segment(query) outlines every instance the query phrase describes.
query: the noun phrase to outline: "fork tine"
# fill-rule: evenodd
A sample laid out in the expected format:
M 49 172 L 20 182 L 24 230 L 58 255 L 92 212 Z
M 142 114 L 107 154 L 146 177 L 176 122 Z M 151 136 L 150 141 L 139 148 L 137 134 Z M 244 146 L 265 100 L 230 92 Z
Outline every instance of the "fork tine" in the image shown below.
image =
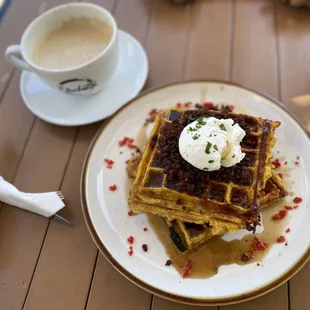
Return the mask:
M 65 199 L 63 195 L 59 190 L 57 193 L 57 194 L 61 200 L 64 200 Z

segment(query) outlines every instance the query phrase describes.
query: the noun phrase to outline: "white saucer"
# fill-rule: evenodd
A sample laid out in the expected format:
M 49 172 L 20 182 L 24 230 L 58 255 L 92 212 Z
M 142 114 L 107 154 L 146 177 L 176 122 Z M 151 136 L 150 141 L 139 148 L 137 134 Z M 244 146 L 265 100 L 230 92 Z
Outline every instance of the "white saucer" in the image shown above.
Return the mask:
M 111 116 L 115 112 L 138 94 L 144 86 L 148 72 L 148 62 L 146 54 L 143 48 L 135 38 L 123 31 L 119 31 L 120 60 L 117 68 L 106 89 L 99 93 L 88 97 L 82 97 L 67 95 L 52 89 L 41 81 L 34 73 L 24 71 L 21 76 L 20 87 L 22 97 L 29 110 L 39 118 L 47 122 L 58 125 L 67 126 L 74 126 L 90 124 Z

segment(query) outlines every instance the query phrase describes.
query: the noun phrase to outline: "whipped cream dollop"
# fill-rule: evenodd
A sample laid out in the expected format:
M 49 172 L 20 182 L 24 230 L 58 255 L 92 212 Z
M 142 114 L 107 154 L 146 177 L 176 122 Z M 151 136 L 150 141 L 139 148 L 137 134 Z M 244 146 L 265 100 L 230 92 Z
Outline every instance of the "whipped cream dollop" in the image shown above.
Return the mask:
M 245 131 L 236 123 L 231 119 L 217 119 L 213 117 L 202 117 L 184 127 L 179 139 L 179 151 L 183 159 L 198 169 L 206 171 L 212 171 L 219 170 L 221 166 L 230 167 L 242 161 L 245 155 L 246 154 L 242 152 L 240 144 L 245 135 Z

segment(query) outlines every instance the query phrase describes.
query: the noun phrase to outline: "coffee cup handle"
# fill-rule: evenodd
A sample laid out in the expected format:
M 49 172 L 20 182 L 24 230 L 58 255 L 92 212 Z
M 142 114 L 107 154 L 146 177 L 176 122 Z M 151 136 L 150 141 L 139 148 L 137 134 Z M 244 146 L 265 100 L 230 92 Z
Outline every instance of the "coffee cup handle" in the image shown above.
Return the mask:
M 5 57 L 6 61 L 10 63 L 16 67 L 22 70 L 32 71 L 29 66 L 27 62 L 23 59 L 20 45 L 12 45 L 6 48 Z

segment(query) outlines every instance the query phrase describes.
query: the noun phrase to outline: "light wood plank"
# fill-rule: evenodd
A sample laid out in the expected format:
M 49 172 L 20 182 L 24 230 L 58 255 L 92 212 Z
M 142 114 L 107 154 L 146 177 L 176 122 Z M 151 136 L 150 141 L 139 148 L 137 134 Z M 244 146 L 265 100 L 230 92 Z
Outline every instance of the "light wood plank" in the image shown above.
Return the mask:
M 228 80 L 229 77 L 231 46 L 231 33 L 232 11 L 232 1 L 228 0 L 222 1 L 212 0 L 210 1 L 206 1 L 196 2 L 193 7 L 191 22 L 191 29 L 189 41 L 189 48 L 186 60 L 186 70 L 185 75 L 187 79 L 221 79 Z
M 148 293 L 135 286 L 122 276 L 116 272 L 101 254 L 99 254 L 98 261 L 96 268 L 87 306 L 87 310 L 104 309 L 108 303 L 110 309 L 128 309 L 147 310 L 150 308 L 151 294 Z M 115 14 L 116 19 L 120 28 L 131 33 L 133 35 L 144 45 L 148 29 L 148 25 L 152 7 L 152 1 L 138 0 L 123 0 L 118 2 Z M 118 295 L 118 299 L 114 297 Z
M 3 128 L 1 142 L 4 146 L 0 163 L 6 167 L 0 173 L 10 181 L 18 164 L 19 168 L 13 182 L 24 191 L 39 191 L 58 190 L 70 153 L 76 130 L 75 128 L 64 128 L 48 125 L 40 121 L 36 122 L 34 126 L 23 156 L 19 164 L 19 158 L 22 153 L 34 120 L 33 115 L 28 112 L 21 101 L 19 93 L 19 74 L 16 73 L 0 108 Z M 0 264 L 7 267 L 1 270 L 1 288 L 0 292 L 1 308 L 6 309 L 21 309 L 31 280 L 48 224 L 48 220 L 6 205 L 2 210 L 0 219 L 1 227 L 1 237 L 3 241 L 0 246 Z M 37 13 L 66 1 L 54 0 L 47 3 L 38 2 L 36 7 L 30 6 Z M 14 8 L 19 11 L 24 9 L 23 5 Z M 28 15 L 31 11 L 25 10 Z
M 309 69 L 310 59 L 309 51 L 310 47 L 310 22 L 308 10 L 296 10 L 283 5 L 278 4 L 277 9 L 277 24 L 279 39 L 280 69 L 281 77 L 281 93 L 282 101 L 305 123 L 310 131 L 310 101 L 306 100 L 303 104 L 295 104 L 292 100 L 293 97 L 308 94 L 310 93 L 309 89 L 310 73 Z M 310 284 L 310 262 L 298 274 L 291 279 L 289 287 L 291 310 L 308 309 L 310 302 L 309 290 Z
M 287 288 L 286 283 L 276 290 L 268 294 L 256 299 L 246 302 L 230 306 L 222 307 L 220 307 L 220 309 L 231 310 L 263 310 L 261 309 L 268 310 L 284 310 L 289 309 L 288 307 Z M 301 310 L 307 309 L 305 308 L 298 308 Z
M 152 87 L 156 85 L 170 82 L 175 80 L 179 80 L 183 78 L 183 69 L 186 52 L 186 47 L 188 34 L 190 23 L 190 6 L 188 5 L 182 6 L 174 5 L 169 1 L 162 1 L 160 0 L 156 2 L 156 6 L 152 21 L 151 23 L 149 35 L 147 41 L 147 49 L 150 65 L 150 72 L 147 86 Z
M 2 101 L 0 108 L 0 166 L 1 176 L 10 181 L 12 179 L 24 147 L 26 141 L 35 118 L 27 109 L 24 105 L 17 90 L 19 83 L 19 75 L 16 75 L 13 79 Z
M 278 4 L 277 24 L 279 39 L 280 67 L 281 85 L 281 97 L 283 102 L 307 125 L 310 131 L 310 104 L 309 99 L 305 105 L 297 105 L 293 103 L 292 98 L 298 96 L 309 94 L 310 70 L 309 71 L 310 57 L 309 51 L 310 47 L 310 25 L 309 10 L 299 10 Z
M 278 98 L 277 52 L 276 41 L 275 16 L 275 2 L 267 0 L 257 0 L 251 1 L 241 0 L 237 0 L 235 7 L 235 20 L 232 71 L 232 81 L 240 83 L 246 86 L 251 87 L 269 94 Z
M 80 204 L 79 187 L 81 171 L 83 163 L 90 141 L 100 125 L 98 124 L 93 125 L 81 128 L 62 184 L 61 191 L 65 196 L 66 208 L 62 211 L 62 215 L 69 219 L 74 227 L 68 227 L 53 221 L 51 222 L 29 292 L 24 309 L 39 310 L 43 308 L 46 310 L 53 309 L 76 309 L 84 309 L 90 284 L 97 251 L 96 247 L 91 238 L 86 228 Z
M 206 309 L 211 310 L 215 310 L 219 307 L 204 307 L 187 305 L 173 302 L 165 300 L 161 298 L 154 296 L 153 305 L 153 307 L 149 310 L 199 310 Z
M 275 20 L 275 2 L 267 0 L 262 1 L 258 0 L 253 1 L 237 0 L 235 9 L 234 46 L 233 50 L 232 81 L 254 88 L 267 93 L 278 98 L 277 54 Z M 282 287 L 267 295 L 254 300 L 233 306 L 221 307 L 222 310 L 275 309 L 283 310 L 288 308 L 288 303 L 287 288 L 284 284 Z
M 152 295 L 142 290 L 138 287 L 130 282 L 115 270 L 106 259 L 100 254 L 98 262 L 94 277 L 95 277 L 93 285 L 91 290 L 89 302 L 87 308 L 89 310 L 100 310 L 105 308 L 108 303 L 109 309 L 122 310 L 120 309 L 133 310 L 149 310 L 150 308 L 151 299 Z
M 0 292 L 1 306 L 5 309 L 13 308 L 20 309 L 24 301 L 37 260 L 48 223 L 48 219 L 39 216 L 10 206 L 5 206 L 1 213 L 0 220 L 1 234 L 2 241 L 0 245 L 0 255 L 1 263 L 7 261 L 6 268 L 1 270 L 1 276 L 2 288 Z M 23 191 L 36 192 L 54 190 L 58 190 L 69 156 L 75 132 L 73 128 L 59 128 L 38 121 L 35 125 L 13 183 Z

